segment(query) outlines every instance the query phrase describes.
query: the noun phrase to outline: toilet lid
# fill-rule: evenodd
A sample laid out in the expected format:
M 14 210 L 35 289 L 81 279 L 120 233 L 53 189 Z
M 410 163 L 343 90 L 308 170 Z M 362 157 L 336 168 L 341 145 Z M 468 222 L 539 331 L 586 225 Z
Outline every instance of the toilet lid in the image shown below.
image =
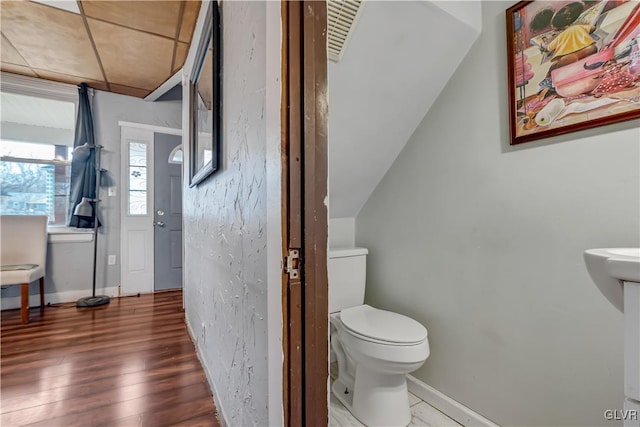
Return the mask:
M 343 325 L 349 330 L 363 337 L 392 344 L 401 344 L 405 345 L 422 343 L 427 337 L 427 330 L 422 324 L 406 316 L 393 312 L 377 309 L 367 305 L 363 305 L 343 310 L 340 314 L 340 318 Z

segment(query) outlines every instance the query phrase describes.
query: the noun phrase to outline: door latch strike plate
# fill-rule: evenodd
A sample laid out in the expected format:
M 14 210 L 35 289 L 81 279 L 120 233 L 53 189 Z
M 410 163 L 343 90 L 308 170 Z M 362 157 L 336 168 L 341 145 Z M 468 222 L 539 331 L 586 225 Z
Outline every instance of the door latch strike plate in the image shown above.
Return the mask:
M 290 249 L 289 254 L 286 259 L 286 271 L 289 275 L 289 279 L 299 279 L 299 263 L 300 253 L 298 249 Z

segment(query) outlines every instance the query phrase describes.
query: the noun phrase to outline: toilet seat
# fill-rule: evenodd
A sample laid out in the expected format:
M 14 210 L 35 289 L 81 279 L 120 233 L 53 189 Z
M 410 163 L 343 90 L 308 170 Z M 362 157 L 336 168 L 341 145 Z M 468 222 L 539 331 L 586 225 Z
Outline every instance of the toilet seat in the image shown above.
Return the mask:
M 422 324 L 406 316 L 396 313 L 384 310 L 377 309 L 368 305 L 363 305 L 342 310 L 340 314 L 340 320 L 346 331 L 358 338 L 367 341 L 384 345 L 407 346 L 421 344 L 427 339 L 427 330 Z

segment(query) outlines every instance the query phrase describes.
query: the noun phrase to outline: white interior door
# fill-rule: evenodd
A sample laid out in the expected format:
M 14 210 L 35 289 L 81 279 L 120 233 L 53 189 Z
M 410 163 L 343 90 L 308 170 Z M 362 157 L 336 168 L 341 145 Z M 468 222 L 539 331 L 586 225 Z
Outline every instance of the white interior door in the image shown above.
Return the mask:
M 122 280 L 122 295 L 128 295 L 142 293 L 151 293 L 154 289 L 154 255 L 153 198 L 154 192 L 153 147 L 154 131 L 123 126 L 121 130 L 122 152 L 122 162 L 121 166 L 122 174 L 122 232 L 121 236 Z

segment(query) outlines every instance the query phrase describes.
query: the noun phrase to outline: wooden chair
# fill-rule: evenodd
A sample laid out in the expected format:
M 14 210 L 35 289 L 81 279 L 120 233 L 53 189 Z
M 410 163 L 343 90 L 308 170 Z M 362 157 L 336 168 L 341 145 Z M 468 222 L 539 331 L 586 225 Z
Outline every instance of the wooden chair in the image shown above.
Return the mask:
M 40 291 L 40 308 L 44 310 L 44 279 L 46 268 L 47 236 L 47 226 L 48 220 L 47 216 L 31 216 L 1 215 L 0 220 L 0 282 L 1 286 L 12 285 L 21 285 L 21 319 L 24 324 L 29 323 L 29 287 L 32 282 L 39 279 Z

